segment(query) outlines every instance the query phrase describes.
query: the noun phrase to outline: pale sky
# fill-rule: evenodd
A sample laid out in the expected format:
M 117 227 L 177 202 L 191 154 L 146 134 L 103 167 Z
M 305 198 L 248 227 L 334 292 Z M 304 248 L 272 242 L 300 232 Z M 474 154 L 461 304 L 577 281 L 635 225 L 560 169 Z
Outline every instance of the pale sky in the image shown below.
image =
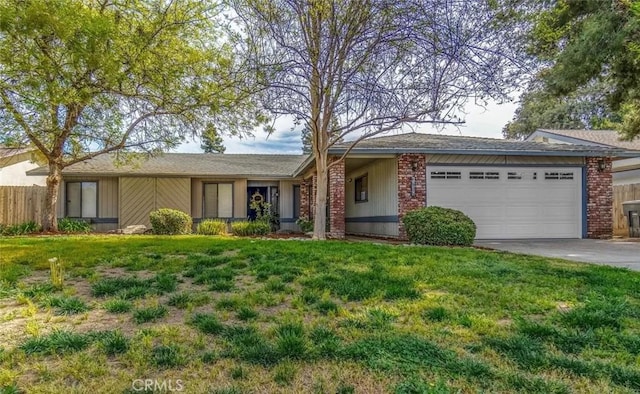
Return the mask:
M 458 135 L 503 139 L 502 129 L 506 123 L 512 120 L 517 103 L 511 103 L 501 104 L 491 103 L 485 108 L 471 104 L 467 106 L 466 124 L 457 127 L 449 126 L 441 131 L 429 126 L 422 126 L 414 131 L 426 133 Z M 301 144 L 300 126 L 297 130 L 291 130 L 291 122 L 287 119 L 281 118 L 275 124 L 276 131 L 270 136 L 261 131 L 256 131 L 254 137 L 247 137 L 243 138 L 223 136 L 226 153 L 244 153 L 301 154 Z M 184 152 L 198 153 L 202 152 L 199 141 L 192 141 L 181 146 L 177 151 Z

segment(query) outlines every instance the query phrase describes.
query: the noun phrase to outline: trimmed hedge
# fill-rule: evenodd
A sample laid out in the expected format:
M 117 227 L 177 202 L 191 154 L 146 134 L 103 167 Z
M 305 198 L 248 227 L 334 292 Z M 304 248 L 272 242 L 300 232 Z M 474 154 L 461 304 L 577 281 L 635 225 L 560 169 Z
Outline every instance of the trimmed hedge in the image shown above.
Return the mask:
M 219 219 L 207 219 L 200 222 L 197 227 L 196 232 L 197 234 L 206 235 L 225 235 L 227 231 L 227 224 L 225 220 Z
M 239 236 L 243 236 L 264 235 L 269 234 L 271 230 L 271 226 L 268 222 L 257 220 L 253 221 L 237 221 L 231 223 L 231 230 L 233 235 Z
M 185 234 L 190 234 L 192 231 L 192 218 L 187 213 L 177 210 L 165 208 L 162 208 L 150 213 L 150 220 L 153 231 L 156 234 L 166 235 Z
M 451 245 L 468 246 L 472 245 L 476 235 L 476 225 L 470 218 L 460 211 L 451 209 L 434 206 L 423 208 L 408 212 L 402 219 L 408 238 L 411 242 L 416 244 L 437 245 Z

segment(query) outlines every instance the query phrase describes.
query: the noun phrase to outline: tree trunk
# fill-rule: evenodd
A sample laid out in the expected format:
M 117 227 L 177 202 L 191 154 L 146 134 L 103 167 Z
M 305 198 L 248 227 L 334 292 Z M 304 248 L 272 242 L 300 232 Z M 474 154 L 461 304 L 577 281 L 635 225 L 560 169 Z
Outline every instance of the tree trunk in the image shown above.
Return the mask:
M 62 178 L 62 166 L 54 162 L 49 162 L 49 174 L 47 177 L 46 184 L 47 190 L 45 204 L 45 213 L 43 223 L 43 230 L 56 232 L 58 231 L 57 220 L 57 204 L 59 189 Z
M 316 240 L 326 240 L 326 227 L 327 219 L 326 215 L 327 209 L 327 191 L 328 179 L 327 152 L 325 151 L 316 156 L 316 186 L 314 226 L 313 239 Z

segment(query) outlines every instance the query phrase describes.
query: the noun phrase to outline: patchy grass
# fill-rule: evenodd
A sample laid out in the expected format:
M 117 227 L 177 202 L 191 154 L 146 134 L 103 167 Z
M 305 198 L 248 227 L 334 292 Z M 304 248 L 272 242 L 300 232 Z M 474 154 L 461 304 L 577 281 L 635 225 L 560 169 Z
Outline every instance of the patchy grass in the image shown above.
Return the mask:
M 561 393 L 580 392 L 640 392 L 640 273 L 563 261 L 472 249 L 393 246 L 364 243 L 243 240 L 223 237 L 183 236 L 66 236 L 5 239 L 0 248 L 0 392 L 27 392 L 94 391 L 133 392 L 134 379 L 161 376 L 182 379 L 185 392 L 235 393 L 246 392 L 383 392 L 406 393 L 499 392 Z M 48 259 L 54 255 L 69 263 L 64 289 L 56 290 L 48 282 Z
M 161 305 L 155 306 L 141 308 L 133 310 L 133 318 L 135 322 L 139 324 L 158 320 L 166 316 L 168 312 L 167 308 Z
M 111 313 L 117 314 L 121 314 L 129 312 L 133 308 L 133 304 L 130 301 L 122 299 L 113 299 L 106 301 L 103 305 L 104 309 Z

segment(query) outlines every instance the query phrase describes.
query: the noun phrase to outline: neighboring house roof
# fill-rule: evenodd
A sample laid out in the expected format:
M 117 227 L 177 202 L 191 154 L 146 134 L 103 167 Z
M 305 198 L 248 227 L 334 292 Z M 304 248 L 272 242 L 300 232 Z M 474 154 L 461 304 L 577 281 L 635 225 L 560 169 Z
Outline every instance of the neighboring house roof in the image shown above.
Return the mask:
M 564 142 L 568 142 L 580 144 L 588 143 L 589 144 L 594 143 L 603 146 L 607 146 L 621 148 L 625 149 L 640 150 L 640 137 L 632 141 L 626 141 L 620 140 L 620 134 L 615 130 L 581 130 L 559 129 L 540 129 L 535 131 L 529 138 L 535 134 L 539 135 L 543 134 L 562 137 L 568 137 L 570 141 L 564 140 Z M 559 140 L 563 140 L 561 137 Z
M 0 168 L 4 167 L 24 161 L 32 160 L 33 158 L 32 152 L 33 154 L 34 149 L 30 148 L 10 148 L 0 145 Z
M 521 141 L 463 136 L 459 136 L 435 134 L 409 133 L 372 138 L 361 141 L 352 149 L 352 153 L 419 153 L 442 154 L 483 154 L 551 156 L 633 156 L 634 154 L 620 148 L 586 145 L 551 144 L 531 141 Z M 338 153 L 343 152 L 350 147 L 350 142 L 334 145 L 329 153 Z
M 295 169 L 306 159 L 307 155 L 271 155 L 245 154 L 165 153 L 165 154 L 138 161 L 132 164 L 116 166 L 111 155 L 102 155 L 89 160 L 71 165 L 63 170 L 63 175 L 96 176 L 160 175 L 169 176 L 220 176 L 224 177 L 241 176 L 279 178 L 291 177 Z M 28 172 L 29 175 L 41 175 L 47 173 L 47 168 L 41 167 Z

